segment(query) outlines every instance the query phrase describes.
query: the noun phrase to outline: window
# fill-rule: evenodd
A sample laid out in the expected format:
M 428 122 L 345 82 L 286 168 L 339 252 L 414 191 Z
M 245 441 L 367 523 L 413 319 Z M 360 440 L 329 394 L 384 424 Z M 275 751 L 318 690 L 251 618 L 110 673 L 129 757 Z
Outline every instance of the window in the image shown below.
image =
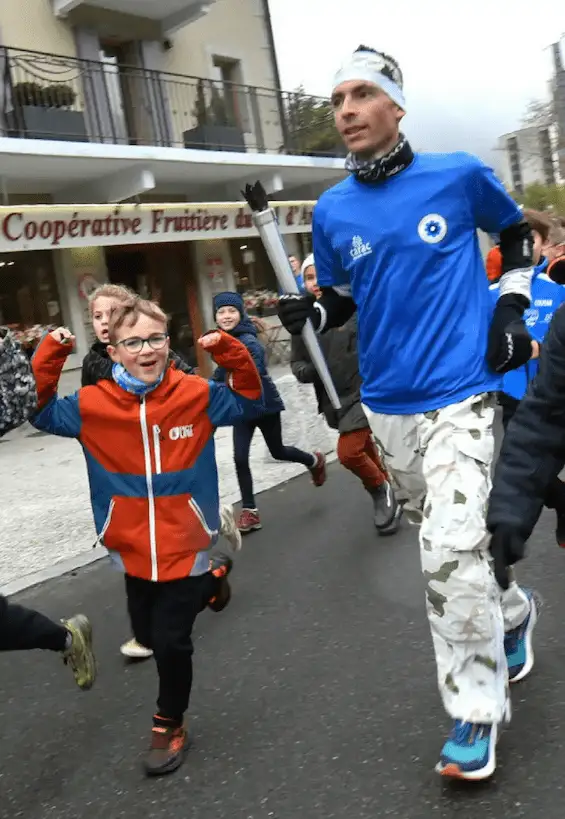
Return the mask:
M 218 56 L 213 56 L 213 63 L 219 76 L 219 80 L 223 87 L 223 97 L 229 124 L 240 128 L 243 132 L 250 133 L 252 129 L 249 115 L 248 98 L 248 89 L 243 84 L 243 77 L 241 67 L 241 61 L 236 59 Z

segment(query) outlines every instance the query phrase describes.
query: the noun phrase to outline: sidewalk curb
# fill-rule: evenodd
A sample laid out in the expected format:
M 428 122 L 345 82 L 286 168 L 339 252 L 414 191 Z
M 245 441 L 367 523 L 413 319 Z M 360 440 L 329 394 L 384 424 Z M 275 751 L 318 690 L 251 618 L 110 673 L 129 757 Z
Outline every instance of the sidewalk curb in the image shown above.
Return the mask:
M 71 573 L 79 569 L 84 568 L 109 556 L 105 547 L 100 546 L 79 554 L 65 560 L 59 561 L 34 573 L 24 575 L 0 586 L 0 595 L 9 597 L 42 584 L 46 582 Z M 257 490 L 258 495 L 277 488 L 298 478 L 305 473 L 301 473 L 267 487 Z M 238 491 L 220 498 L 220 503 L 232 506 L 240 501 L 240 495 Z M 326 461 L 329 465 L 338 458 L 334 450 L 326 454 Z
M 0 587 L 0 594 L 8 597 L 48 581 L 70 573 L 107 557 L 107 550 L 103 547 L 97 547 L 88 551 L 58 562 L 36 572 L 15 579 Z

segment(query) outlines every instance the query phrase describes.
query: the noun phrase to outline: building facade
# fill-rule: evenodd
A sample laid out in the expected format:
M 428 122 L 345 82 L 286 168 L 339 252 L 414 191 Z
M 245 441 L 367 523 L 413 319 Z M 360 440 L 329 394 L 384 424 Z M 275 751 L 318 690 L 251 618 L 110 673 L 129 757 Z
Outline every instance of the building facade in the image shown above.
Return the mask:
M 537 183 L 545 185 L 555 185 L 559 180 L 556 128 L 552 125 L 547 126 L 534 126 L 526 127 L 505 135 L 499 138 L 497 147 L 500 152 L 500 169 L 502 180 L 509 189 L 521 194 L 528 185 Z
M 557 132 L 558 146 L 558 157 L 559 169 L 561 177 L 565 180 L 565 70 L 563 66 L 561 47 L 561 43 L 557 42 L 552 45 L 552 53 L 554 73 L 550 83 L 550 90 L 553 106 L 553 113 Z
M 303 257 L 310 248 L 311 205 L 320 192 L 343 177 L 343 161 L 337 147 L 316 144 L 316 135 L 295 118 L 296 95 L 280 89 L 267 0 L 28 0 L 4 0 L 0 7 L 0 172 L 0 322 L 10 324 L 32 343 L 43 327 L 61 323 L 70 325 L 77 336 L 77 352 L 68 366 L 78 366 L 90 342 L 86 311 L 87 295 L 94 282 L 122 282 L 160 301 L 170 317 L 174 344 L 194 362 L 194 338 L 211 324 L 211 297 L 217 289 L 235 288 L 267 299 L 277 291 L 275 277 L 247 212 L 239 206 L 242 186 L 260 179 L 274 202 L 280 202 L 280 220 L 289 251 Z M 311 100 L 311 105 L 328 107 L 325 100 Z

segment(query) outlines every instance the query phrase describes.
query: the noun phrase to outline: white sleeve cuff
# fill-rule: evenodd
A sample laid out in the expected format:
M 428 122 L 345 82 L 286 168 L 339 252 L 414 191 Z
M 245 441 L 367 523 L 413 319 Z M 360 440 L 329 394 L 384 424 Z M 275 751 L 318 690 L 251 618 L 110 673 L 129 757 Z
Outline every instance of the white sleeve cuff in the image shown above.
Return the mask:
M 500 279 L 499 294 L 499 298 L 505 295 L 512 294 L 521 295 L 531 301 L 531 284 L 533 273 L 533 268 L 525 268 L 512 270 L 504 274 Z

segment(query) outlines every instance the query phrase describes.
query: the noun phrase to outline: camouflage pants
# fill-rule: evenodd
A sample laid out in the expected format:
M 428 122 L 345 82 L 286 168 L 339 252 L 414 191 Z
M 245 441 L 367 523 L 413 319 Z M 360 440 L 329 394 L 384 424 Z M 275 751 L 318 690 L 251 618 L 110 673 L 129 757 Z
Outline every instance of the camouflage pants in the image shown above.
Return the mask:
M 408 500 L 405 509 L 411 522 L 420 523 L 420 545 L 422 569 L 426 583 L 427 610 L 435 651 L 439 686 L 446 711 L 454 718 L 474 722 L 497 722 L 509 715 L 507 669 L 504 651 L 504 633 L 520 624 L 528 614 L 528 601 L 516 582 L 502 595 L 490 568 L 485 513 L 491 486 L 491 467 L 494 451 L 493 422 L 495 397 L 484 394 L 441 409 L 411 416 L 393 416 L 377 414 L 365 407 L 370 426 L 383 451 L 386 464 L 401 492 Z

